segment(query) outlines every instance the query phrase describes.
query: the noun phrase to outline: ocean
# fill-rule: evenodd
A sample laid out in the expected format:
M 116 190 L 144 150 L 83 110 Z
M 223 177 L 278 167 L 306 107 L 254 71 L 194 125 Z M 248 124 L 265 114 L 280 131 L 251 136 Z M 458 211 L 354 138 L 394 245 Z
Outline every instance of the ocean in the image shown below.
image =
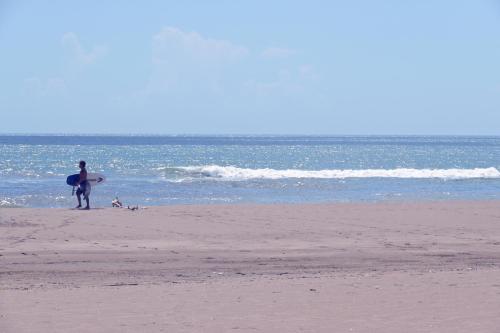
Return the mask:
M 147 205 L 241 203 L 373 202 L 384 201 L 461 200 L 500 199 L 500 137 L 430 136 L 188 136 L 0 135 L 0 207 L 71 207 L 76 205 L 76 199 L 72 194 L 72 188 L 66 184 L 66 176 L 79 172 L 78 160 L 86 160 L 88 172 L 98 172 L 107 175 L 106 183 L 92 188 L 91 206 L 108 207 L 116 196 L 126 205 Z

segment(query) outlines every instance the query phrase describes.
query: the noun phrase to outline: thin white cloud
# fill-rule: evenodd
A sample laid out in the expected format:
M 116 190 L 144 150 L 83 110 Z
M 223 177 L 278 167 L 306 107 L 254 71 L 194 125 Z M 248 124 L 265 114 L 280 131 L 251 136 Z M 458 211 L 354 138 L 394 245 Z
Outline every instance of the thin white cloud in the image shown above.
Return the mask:
M 245 47 L 237 45 L 225 40 L 207 38 L 196 32 L 186 32 L 174 27 L 166 27 L 153 36 L 153 63 L 164 63 L 174 60 L 206 62 L 207 61 L 214 62 L 225 61 L 239 58 L 246 55 L 248 51 Z
M 61 40 L 63 47 L 68 51 L 72 58 L 75 62 L 82 65 L 86 65 L 94 63 L 97 59 L 101 58 L 107 54 L 107 47 L 100 45 L 93 46 L 91 50 L 86 50 L 83 46 L 78 37 L 75 33 L 71 32 L 66 32 L 63 36 Z
M 304 64 L 300 66 L 299 65 L 298 71 L 301 76 L 301 77 L 314 80 L 319 78 L 319 75 L 314 66 L 313 66 L 309 64 Z
M 94 63 L 100 58 L 107 54 L 107 48 L 104 46 L 93 46 L 91 50 L 86 50 L 83 46 L 76 34 L 72 32 L 68 32 L 63 35 L 61 39 L 61 43 L 64 49 L 68 54 L 69 58 L 67 67 L 59 73 L 54 76 L 46 78 L 46 77 L 35 76 L 24 79 L 23 84 L 24 91 L 27 96 L 39 98 L 52 97 L 59 97 L 68 93 L 68 84 L 82 68 L 84 66 Z
M 230 42 L 226 40 L 208 38 L 196 32 L 187 32 L 174 27 L 166 27 L 152 36 L 152 58 L 153 70 L 146 87 L 137 92 L 135 96 L 145 96 L 153 94 L 159 94 L 170 93 L 176 96 L 187 95 L 219 94 L 224 92 L 227 85 L 223 81 L 230 76 L 230 68 L 246 57 L 249 52 L 247 48 Z
M 165 27 L 152 36 L 152 70 L 145 85 L 127 96 L 116 96 L 110 99 L 112 105 L 138 106 L 151 105 L 151 110 L 182 110 L 191 108 L 193 110 L 234 108 L 242 104 L 249 105 L 256 103 L 275 105 L 284 98 L 292 98 L 296 100 L 308 95 L 316 89 L 312 79 L 316 76 L 314 69 L 311 65 L 276 67 L 277 62 L 269 62 L 265 60 L 273 58 L 279 61 L 296 53 L 294 50 L 276 47 L 267 49 L 262 52 L 252 52 L 245 46 L 226 40 L 210 38 L 196 32 L 189 32 L 173 27 Z
M 294 50 L 286 48 L 274 47 L 269 47 L 261 52 L 261 57 L 268 59 L 280 59 L 287 58 L 295 54 L 297 52 Z

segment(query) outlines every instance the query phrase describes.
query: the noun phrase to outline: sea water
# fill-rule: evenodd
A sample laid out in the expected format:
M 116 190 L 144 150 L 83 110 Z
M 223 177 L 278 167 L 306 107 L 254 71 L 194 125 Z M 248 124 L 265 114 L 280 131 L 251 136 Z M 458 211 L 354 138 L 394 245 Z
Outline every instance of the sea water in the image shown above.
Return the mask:
M 78 160 L 86 160 L 88 172 L 98 172 L 107 175 L 107 183 L 92 188 L 91 201 L 92 206 L 109 206 L 116 196 L 126 205 L 202 204 L 213 203 L 272 203 L 446 200 L 500 199 L 500 137 L 391 136 L 137 136 L 1 135 L 0 140 L 0 207 L 70 207 L 76 205 L 76 198 L 72 196 L 72 188 L 65 183 L 66 177 L 79 172 Z

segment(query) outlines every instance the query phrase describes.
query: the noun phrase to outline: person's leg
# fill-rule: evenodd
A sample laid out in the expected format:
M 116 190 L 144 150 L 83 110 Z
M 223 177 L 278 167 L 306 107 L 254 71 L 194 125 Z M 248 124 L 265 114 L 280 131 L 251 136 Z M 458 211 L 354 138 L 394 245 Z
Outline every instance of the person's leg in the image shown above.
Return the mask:
M 91 190 L 91 186 L 89 182 L 85 182 L 85 186 L 83 190 L 84 197 L 86 201 L 86 205 L 85 209 L 90 209 L 89 201 L 89 197 Z
M 78 206 L 75 208 L 81 208 L 81 194 L 77 192 L 77 194 Z

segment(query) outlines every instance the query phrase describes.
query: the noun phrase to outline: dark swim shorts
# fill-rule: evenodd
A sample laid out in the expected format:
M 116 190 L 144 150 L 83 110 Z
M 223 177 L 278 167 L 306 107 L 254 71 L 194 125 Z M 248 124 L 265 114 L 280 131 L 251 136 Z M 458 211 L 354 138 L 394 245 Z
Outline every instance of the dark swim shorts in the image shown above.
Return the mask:
M 83 181 L 85 182 L 80 183 L 79 187 L 76 192 L 77 195 L 84 195 L 84 197 L 88 197 L 90 195 L 91 187 L 89 182 L 87 181 Z

